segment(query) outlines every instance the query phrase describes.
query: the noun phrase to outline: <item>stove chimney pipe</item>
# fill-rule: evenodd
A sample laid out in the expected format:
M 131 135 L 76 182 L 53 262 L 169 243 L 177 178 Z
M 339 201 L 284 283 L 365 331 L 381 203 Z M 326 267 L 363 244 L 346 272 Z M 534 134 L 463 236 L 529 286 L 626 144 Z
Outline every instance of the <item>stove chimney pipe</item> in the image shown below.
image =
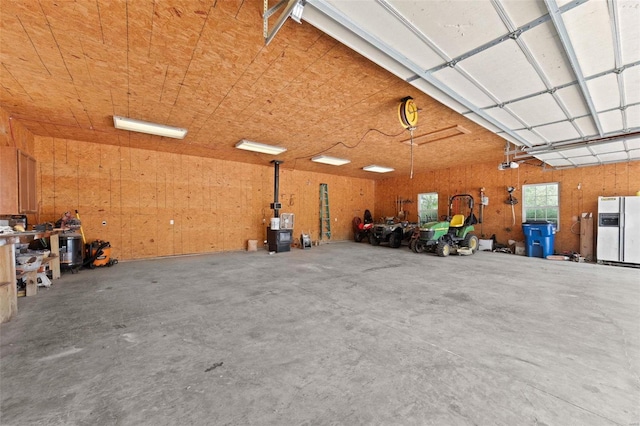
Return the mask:
M 274 217 L 277 218 L 279 217 L 279 212 L 281 205 L 278 200 L 279 200 L 279 165 L 284 161 L 277 160 L 273 160 L 270 162 L 274 164 L 274 201 L 270 206 L 274 211 Z

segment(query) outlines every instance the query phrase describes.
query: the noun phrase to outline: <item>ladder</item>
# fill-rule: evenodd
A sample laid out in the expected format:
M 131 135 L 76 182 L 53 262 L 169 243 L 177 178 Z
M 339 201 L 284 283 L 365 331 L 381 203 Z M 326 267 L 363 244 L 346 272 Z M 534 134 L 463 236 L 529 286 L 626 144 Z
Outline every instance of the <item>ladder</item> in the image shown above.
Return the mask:
M 331 230 L 330 213 L 329 206 L 328 185 L 325 183 L 321 183 L 320 186 L 320 241 L 326 236 L 329 240 L 331 237 Z

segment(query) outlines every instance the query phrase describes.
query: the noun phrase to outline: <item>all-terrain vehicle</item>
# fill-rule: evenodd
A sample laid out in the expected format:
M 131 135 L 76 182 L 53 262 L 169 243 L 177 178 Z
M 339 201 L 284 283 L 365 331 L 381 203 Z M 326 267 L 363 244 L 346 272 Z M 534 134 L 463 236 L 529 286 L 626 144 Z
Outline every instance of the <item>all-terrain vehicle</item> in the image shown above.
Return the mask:
M 444 220 L 431 222 L 421 225 L 413 235 L 409 245 L 414 253 L 421 253 L 425 251 L 434 252 L 439 256 L 444 257 L 454 252 L 461 254 L 473 254 L 478 250 L 479 240 L 472 232 L 477 219 L 473 213 L 474 203 L 473 197 L 468 194 L 453 195 L 449 200 L 448 214 Z M 458 213 L 452 215 L 454 211 Z
M 364 221 L 359 218 L 361 217 L 354 217 L 352 222 L 354 235 L 354 239 L 356 242 L 360 242 L 364 240 L 368 240 L 370 234 L 373 227 L 373 221 L 371 213 L 367 208 L 364 213 Z
M 397 248 L 401 246 L 403 241 L 410 241 L 417 228 L 418 224 L 405 221 L 396 221 L 394 217 L 386 217 L 384 223 L 374 224 L 373 228 L 369 236 L 369 242 L 373 245 L 378 245 L 383 242 L 388 242 L 390 247 Z

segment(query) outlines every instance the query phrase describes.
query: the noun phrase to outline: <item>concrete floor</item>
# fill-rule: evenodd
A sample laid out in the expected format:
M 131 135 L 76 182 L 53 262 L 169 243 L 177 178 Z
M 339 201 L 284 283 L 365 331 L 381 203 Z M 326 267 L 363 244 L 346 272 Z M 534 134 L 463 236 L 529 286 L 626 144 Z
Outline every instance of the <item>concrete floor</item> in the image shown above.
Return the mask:
M 562 262 L 480 251 L 475 256 L 443 258 L 363 243 L 343 242 L 272 255 L 263 250 L 121 263 L 113 267 L 66 274 L 51 287 L 30 298 L 20 298 L 18 317 L 1 326 L 0 361 L 2 425 L 247 425 L 355 425 L 360 424 L 477 425 L 638 425 L 640 400 L 640 269 Z

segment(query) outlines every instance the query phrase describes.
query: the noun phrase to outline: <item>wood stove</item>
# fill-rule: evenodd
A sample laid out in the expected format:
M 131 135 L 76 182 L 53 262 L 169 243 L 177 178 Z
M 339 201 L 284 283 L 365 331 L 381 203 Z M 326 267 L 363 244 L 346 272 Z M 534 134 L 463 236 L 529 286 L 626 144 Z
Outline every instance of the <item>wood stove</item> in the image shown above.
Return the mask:
M 275 229 L 275 227 L 267 227 L 267 236 L 268 248 L 270 252 L 285 252 L 290 251 L 292 240 L 292 229 Z M 279 202 L 279 164 L 283 163 L 279 160 L 274 160 L 270 162 L 274 164 L 274 201 L 270 206 L 274 211 L 274 218 L 279 218 L 279 212 L 281 205 Z
M 276 252 L 286 252 L 290 251 L 292 240 L 292 229 L 271 229 L 269 226 L 267 229 L 267 237 L 268 247 L 269 251 Z

